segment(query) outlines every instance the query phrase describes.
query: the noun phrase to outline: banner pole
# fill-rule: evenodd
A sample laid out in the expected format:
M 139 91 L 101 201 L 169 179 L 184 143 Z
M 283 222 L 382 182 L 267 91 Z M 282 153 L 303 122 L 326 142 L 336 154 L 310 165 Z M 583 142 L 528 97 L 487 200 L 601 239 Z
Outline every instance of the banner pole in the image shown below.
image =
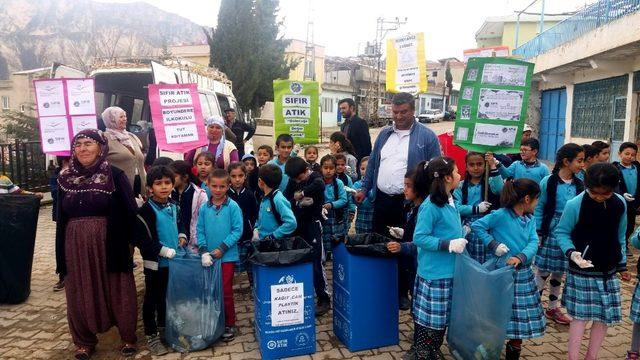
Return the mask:
M 489 162 L 485 160 L 485 167 L 484 186 L 484 201 L 489 201 L 489 183 L 490 167 Z

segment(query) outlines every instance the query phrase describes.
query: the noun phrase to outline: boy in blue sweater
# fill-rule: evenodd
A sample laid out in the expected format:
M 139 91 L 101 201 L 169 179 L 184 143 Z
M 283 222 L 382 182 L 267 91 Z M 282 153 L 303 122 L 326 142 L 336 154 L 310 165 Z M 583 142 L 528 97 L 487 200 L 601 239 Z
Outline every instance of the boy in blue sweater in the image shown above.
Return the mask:
M 635 219 L 640 202 L 640 186 L 638 186 L 640 179 L 640 164 L 636 159 L 638 147 L 635 143 L 629 142 L 625 142 L 620 145 L 618 156 L 619 155 L 620 161 L 612 162 L 621 173 L 619 184 L 615 191 L 624 197 L 627 205 L 627 225 L 625 236 L 628 239 L 633 232 L 635 227 Z M 625 248 L 628 250 L 628 240 Z M 626 252 L 630 255 L 628 251 Z
M 175 256 L 177 247 L 184 247 L 187 243 L 187 236 L 178 230 L 178 210 L 175 204 L 170 202 L 170 196 L 174 186 L 175 177 L 173 172 L 168 166 L 155 166 L 147 173 L 146 184 L 151 193 L 150 199 L 139 209 L 135 233 L 140 242 L 140 250 L 144 261 L 145 291 L 143 306 L 143 322 L 148 348 L 155 355 L 163 355 L 168 352 L 162 341 L 164 334 L 166 307 L 166 296 L 169 272 L 168 268 L 169 260 Z
M 283 175 L 281 169 L 277 165 L 271 164 L 267 164 L 259 168 L 259 173 L 258 186 L 265 194 L 260 204 L 258 218 L 253 236 L 253 240 L 270 240 L 287 237 L 294 233 L 297 226 L 297 222 L 289 202 L 277 187 L 281 184 Z
M 233 297 L 233 280 L 235 263 L 239 260 L 237 242 L 241 238 L 243 230 L 243 215 L 239 205 L 228 197 L 229 183 L 229 173 L 223 169 L 216 169 L 210 174 L 207 184 L 211 192 L 211 199 L 201 207 L 198 218 L 197 231 L 198 235 L 198 247 L 202 257 L 202 266 L 207 267 L 212 266 L 214 258 L 222 261 L 223 292 L 225 320 L 225 331 L 222 336 L 222 340 L 228 342 L 234 339 L 236 331 L 235 324 L 236 318 Z
M 278 156 L 267 163 L 276 165 L 280 168 L 282 177 L 281 181 L 276 187 L 283 193 L 287 186 L 289 181 L 289 177 L 285 173 L 285 165 L 288 160 L 292 157 L 292 153 L 294 145 L 294 139 L 288 134 L 282 134 L 277 137 L 276 142 L 276 148 Z
M 500 164 L 498 170 L 504 179 L 513 178 L 513 179 L 526 178 L 530 179 L 539 184 L 543 178 L 550 174 L 549 168 L 538 160 L 537 157 L 540 145 L 538 140 L 533 137 L 521 142 L 520 153 L 522 160 L 518 161 L 515 161 L 507 168 Z

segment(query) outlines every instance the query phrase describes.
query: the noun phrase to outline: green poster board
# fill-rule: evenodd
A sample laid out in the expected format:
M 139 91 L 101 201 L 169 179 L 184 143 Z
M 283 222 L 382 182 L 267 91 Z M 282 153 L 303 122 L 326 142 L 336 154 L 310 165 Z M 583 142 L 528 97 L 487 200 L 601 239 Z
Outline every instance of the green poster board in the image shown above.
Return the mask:
M 454 143 L 463 148 L 470 151 L 502 153 L 518 153 L 523 129 L 527 115 L 527 109 L 534 64 L 518 60 L 507 58 L 492 57 L 490 58 L 470 58 L 467 64 L 460 90 L 454 136 Z
M 276 138 L 281 134 L 289 134 L 294 138 L 295 143 L 304 144 L 314 144 L 318 142 L 319 136 L 319 82 L 306 81 L 274 80 L 274 131 Z

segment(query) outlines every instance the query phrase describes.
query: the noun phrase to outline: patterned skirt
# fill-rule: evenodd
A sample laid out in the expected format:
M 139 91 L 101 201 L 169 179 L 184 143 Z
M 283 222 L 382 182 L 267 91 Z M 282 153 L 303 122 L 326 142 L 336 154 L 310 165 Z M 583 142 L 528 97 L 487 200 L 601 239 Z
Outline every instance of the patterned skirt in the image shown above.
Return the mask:
M 369 233 L 372 232 L 373 226 L 373 207 L 369 206 L 359 206 L 357 209 L 355 224 L 356 235 L 357 234 Z
M 630 319 L 635 323 L 640 323 L 640 283 L 638 283 L 635 288 L 631 303 Z
M 622 321 L 621 307 L 620 281 L 615 274 L 605 279 L 601 278 L 582 276 L 569 272 L 566 279 L 562 300 L 562 305 L 566 307 L 567 311 L 574 319 L 588 321 L 599 321 L 611 326 Z
M 553 218 L 550 225 L 549 235 L 548 236 L 539 248 L 535 258 L 535 265 L 538 270 L 545 272 L 566 272 L 568 268 L 568 259 L 563 252 L 560 247 L 554 233 L 555 228 L 559 222 L 560 216 L 556 214 Z
M 248 258 L 250 254 L 250 250 L 252 246 L 250 240 L 246 240 L 244 241 L 239 241 L 237 245 L 238 249 L 239 256 L 239 260 L 235 262 L 235 266 L 234 269 L 236 274 L 240 274 L 246 271 L 250 272 L 251 268 L 251 264 L 249 263 Z
M 328 219 L 324 221 L 322 232 L 323 245 L 326 253 L 331 253 L 331 248 L 332 240 L 334 236 L 343 236 L 346 234 L 345 223 L 344 219 L 340 219 L 340 221 L 334 216 L 330 213 Z
M 540 337 L 544 335 L 546 321 L 544 316 L 539 294 L 532 269 L 529 267 L 514 272 L 514 302 L 512 306 L 512 315 L 507 327 L 507 338 L 512 339 L 528 339 Z
M 427 280 L 417 275 L 415 281 L 413 303 L 413 311 L 414 321 L 420 325 L 435 330 L 445 330 L 449 323 L 451 306 L 453 278 L 449 278 L 433 280 Z
M 470 256 L 475 260 L 482 264 L 486 261 L 486 248 L 484 244 L 480 238 L 472 231 L 465 237 L 468 241 L 466 248 Z M 470 227 L 473 222 L 483 217 L 480 215 L 473 215 L 463 219 L 463 225 L 466 225 Z

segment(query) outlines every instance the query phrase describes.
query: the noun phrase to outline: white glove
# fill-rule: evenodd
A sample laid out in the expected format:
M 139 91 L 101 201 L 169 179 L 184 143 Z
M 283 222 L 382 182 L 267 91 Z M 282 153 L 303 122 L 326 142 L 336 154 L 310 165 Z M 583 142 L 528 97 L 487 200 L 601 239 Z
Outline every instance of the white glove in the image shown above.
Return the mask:
M 137 195 L 139 196 L 135 198 L 135 201 L 138 207 L 139 208 L 143 206 L 144 204 L 144 200 L 141 195 Z
M 570 258 L 573 262 L 577 264 L 580 268 L 584 269 L 585 268 L 590 268 L 594 267 L 594 266 L 590 260 L 587 260 L 583 259 L 582 254 L 579 252 L 575 251 L 571 253 Z
M 631 202 L 635 200 L 635 199 L 632 195 L 628 193 L 624 193 L 623 195 L 624 199 L 628 202 Z
M 254 229 L 252 239 L 252 241 L 259 241 L 260 239 L 259 235 L 259 231 L 258 229 Z
M 303 207 L 305 207 L 313 205 L 314 201 L 313 198 L 309 197 L 304 197 L 299 201 L 298 202 L 298 206 Z
M 322 208 L 322 210 L 321 214 L 324 220 L 327 220 L 328 218 L 328 210 L 326 208 Z
M 162 246 L 159 255 L 168 259 L 172 259 L 176 254 L 176 250 L 173 249 L 165 246 Z
M 203 253 L 201 259 L 201 263 L 203 267 L 210 267 L 212 264 L 213 266 L 213 261 L 212 257 L 210 253 Z
M 404 234 L 404 229 L 399 227 L 389 227 L 389 234 L 393 237 L 397 239 L 402 239 Z
M 484 202 L 479 203 L 477 207 L 478 207 L 478 212 L 482 214 L 482 213 L 486 213 L 488 211 L 492 204 L 486 201 L 482 201 Z
M 352 193 L 354 194 L 358 191 L 350 187 L 346 186 L 344 187 L 346 192 L 348 193 Z
M 296 191 L 294 194 L 294 199 L 299 201 L 300 199 L 301 201 L 304 196 L 304 195 L 303 191 Z
M 460 238 L 456 239 L 450 240 L 449 245 L 449 252 L 451 253 L 455 253 L 459 254 L 463 252 L 468 242 L 465 238 Z
M 347 165 L 346 167 L 345 165 L 345 172 L 349 173 L 353 170 L 352 169 L 351 167 Z
M 497 247 L 494 253 L 496 255 L 494 256 L 500 257 L 508 253 L 511 250 L 504 244 L 500 243 Z
M 471 234 L 471 230 L 470 226 L 466 225 L 463 225 L 463 236 L 466 237 L 470 232 Z

